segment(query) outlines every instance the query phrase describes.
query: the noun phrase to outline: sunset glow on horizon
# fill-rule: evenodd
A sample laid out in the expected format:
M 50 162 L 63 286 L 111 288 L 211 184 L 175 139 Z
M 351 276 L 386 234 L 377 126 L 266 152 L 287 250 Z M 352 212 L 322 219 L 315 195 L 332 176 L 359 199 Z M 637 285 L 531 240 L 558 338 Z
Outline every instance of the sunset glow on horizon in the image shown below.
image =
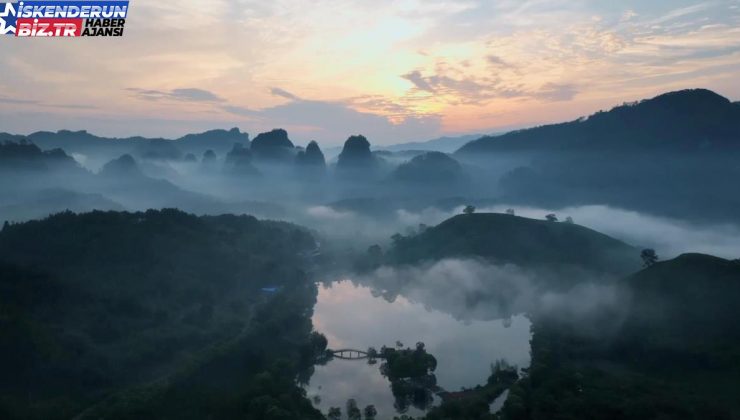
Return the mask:
M 171 138 L 190 132 L 235 126 L 253 135 L 277 127 L 285 128 L 300 145 L 313 138 L 323 145 L 339 145 L 351 134 L 364 133 L 373 144 L 388 144 L 464 133 L 490 133 L 514 128 L 573 119 L 629 101 L 651 97 L 667 91 L 699 87 L 711 89 L 734 101 L 740 99 L 740 0 L 623 2 L 544 0 L 459 0 L 350 1 L 322 0 L 309 3 L 290 0 L 268 2 L 187 0 L 170 2 L 132 1 L 124 37 L 112 39 L 0 39 L 4 57 L 0 65 L 0 131 L 26 134 L 36 130 L 83 129 L 106 136 L 160 136 Z

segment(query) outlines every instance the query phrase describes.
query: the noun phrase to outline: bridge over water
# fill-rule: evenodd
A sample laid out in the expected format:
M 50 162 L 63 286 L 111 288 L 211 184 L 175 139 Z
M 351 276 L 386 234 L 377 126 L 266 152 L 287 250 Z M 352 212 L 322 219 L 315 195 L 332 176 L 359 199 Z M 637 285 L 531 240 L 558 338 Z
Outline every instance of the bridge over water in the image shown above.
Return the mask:
M 327 350 L 334 358 L 342 360 L 366 360 L 372 357 L 366 350 L 348 349 Z M 462 399 L 477 392 L 474 390 L 469 390 L 454 392 L 450 392 L 436 384 L 428 388 L 430 391 L 439 397 L 444 401 Z M 383 359 L 383 357 L 377 352 L 372 358 L 377 359 Z
M 341 349 L 337 350 L 328 350 L 333 356 L 335 358 L 345 360 L 363 360 L 371 358 L 371 355 L 365 350 L 349 349 Z M 379 354 L 375 354 L 372 358 L 376 359 L 380 359 L 382 358 Z

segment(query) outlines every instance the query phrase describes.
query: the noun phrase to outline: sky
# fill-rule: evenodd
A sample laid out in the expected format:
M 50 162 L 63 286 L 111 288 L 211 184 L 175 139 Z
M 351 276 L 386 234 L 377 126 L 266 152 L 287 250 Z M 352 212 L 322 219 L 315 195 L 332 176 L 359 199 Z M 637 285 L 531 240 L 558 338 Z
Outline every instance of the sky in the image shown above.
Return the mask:
M 40 130 L 83 129 L 104 136 L 159 136 L 171 138 L 208 129 L 238 127 L 252 135 L 278 127 L 285 128 L 298 145 L 315 139 L 323 145 L 339 145 L 351 134 L 365 134 L 373 144 L 391 144 L 466 133 L 487 133 L 573 119 L 629 101 L 648 98 L 667 91 L 698 87 L 709 88 L 735 101 L 740 99 L 740 1 L 628 0 L 413 0 L 391 1 L 367 0 L 176 0 L 170 1 L 132 0 L 123 38 L 60 39 L 0 37 L 0 131 L 24 134 Z

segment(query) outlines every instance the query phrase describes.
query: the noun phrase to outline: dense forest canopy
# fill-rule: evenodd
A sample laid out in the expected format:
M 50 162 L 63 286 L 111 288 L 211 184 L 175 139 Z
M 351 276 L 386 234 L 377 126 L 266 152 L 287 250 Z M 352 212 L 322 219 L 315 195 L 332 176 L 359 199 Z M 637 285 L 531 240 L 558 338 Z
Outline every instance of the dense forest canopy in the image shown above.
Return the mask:
M 614 335 L 586 335 L 578 329 L 551 318 L 537 318 L 532 343 L 533 362 L 528 377 L 514 387 L 502 413 L 502 419 L 596 418 L 603 419 L 648 419 L 667 418 L 700 419 L 707 418 L 736 419 L 740 411 L 736 398 L 740 375 L 736 363 L 740 350 L 740 331 L 737 327 L 738 311 L 736 303 L 740 297 L 740 263 L 706 255 L 688 254 L 672 260 L 658 263 L 626 279 L 623 285 L 633 297 L 633 303 L 625 308 L 624 320 Z M 604 311 L 600 322 L 606 322 L 616 314 Z
M 262 350 L 253 347 L 252 339 L 280 331 L 290 332 L 297 344 L 304 339 L 310 352 L 310 321 L 307 317 L 316 294 L 306 276 L 307 254 L 317 245 L 308 231 L 286 223 L 262 221 L 246 216 L 197 217 L 177 210 L 150 211 L 140 213 L 94 212 L 85 214 L 61 213 L 42 220 L 5 226 L 0 235 L 2 333 L 3 398 L 0 408 L 4 418 L 67 418 L 112 392 L 173 375 L 185 368 L 200 370 L 199 363 L 214 363 L 214 359 L 235 357 L 232 352 L 255 352 L 255 362 L 243 368 L 253 376 L 269 368 L 270 362 L 302 349 L 275 352 L 284 336 L 278 335 L 272 344 L 266 340 Z M 254 392 L 269 392 L 248 376 L 243 384 Z M 271 301 L 260 289 L 277 286 L 283 291 Z M 278 371 L 274 380 L 291 389 L 290 378 Z M 296 410 L 303 410 L 299 392 L 295 389 Z M 70 391 L 62 398 L 57 392 L 61 386 Z M 306 355 L 294 362 L 310 362 Z M 288 372 L 296 372 L 297 364 Z

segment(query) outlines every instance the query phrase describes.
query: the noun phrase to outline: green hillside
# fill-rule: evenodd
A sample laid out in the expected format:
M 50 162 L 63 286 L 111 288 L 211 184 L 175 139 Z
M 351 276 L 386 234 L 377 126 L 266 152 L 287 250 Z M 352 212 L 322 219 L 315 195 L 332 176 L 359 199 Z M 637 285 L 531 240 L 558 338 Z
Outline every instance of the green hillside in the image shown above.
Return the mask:
M 740 356 L 740 328 L 737 321 L 740 317 L 740 263 L 706 255 L 686 254 L 672 260 L 659 263 L 625 279 L 623 285 L 631 297 L 616 308 L 605 309 L 603 316 L 594 316 L 579 323 L 561 322 L 557 317 L 539 316 L 533 320 L 532 363 L 528 376 L 513 387 L 502 414 L 504 420 L 575 419 L 740 419 L 740 405 L 736 397 L 740 392 L 740 372 L 737 361 Z M 584 325 L 596 326 L 584 333 Z
M 390 254 L 391 261 L 398 264 L 414 263 L 420 261 L 459 257 L 482 257 L 497 263 L 511 263 L 524 266 L 544 266 L 551 265 L 574 266 L 615 273 L 630 273 L 639 267 L 639 251 L 623 242 L 579 225 L 531 219 L 505 214 L 481 213 L 456 216 L 415 236 L 398 238 Z
M 313 364 L 314 347 L 321 352 L 322 337 L 311 335 L 311 311 L 317 291 L 304 272 L 306 252 L 315 248 L 313 237 L 305 230 L 288 223 L 261 221 L 249 216 L 196 217 L 177 210 L 148 211 L 143 213 L 95 212 L 85 214 L 61 213 L 39 221 L 7 225 L 0 232 L 0 379 L 0 419 L 70 419 L 85 411 L 89 418 L 205 418 L 204 409 L 210 418 L 265 418 L 265 411 L 277 410 L 290 418 L 316 418 L 316 413 L 293 382 L 298 372 Z M 243 406 L 238 402 L 261 398 L 260 406 Z M 199 385 L 190 390 L 192 381 Z

